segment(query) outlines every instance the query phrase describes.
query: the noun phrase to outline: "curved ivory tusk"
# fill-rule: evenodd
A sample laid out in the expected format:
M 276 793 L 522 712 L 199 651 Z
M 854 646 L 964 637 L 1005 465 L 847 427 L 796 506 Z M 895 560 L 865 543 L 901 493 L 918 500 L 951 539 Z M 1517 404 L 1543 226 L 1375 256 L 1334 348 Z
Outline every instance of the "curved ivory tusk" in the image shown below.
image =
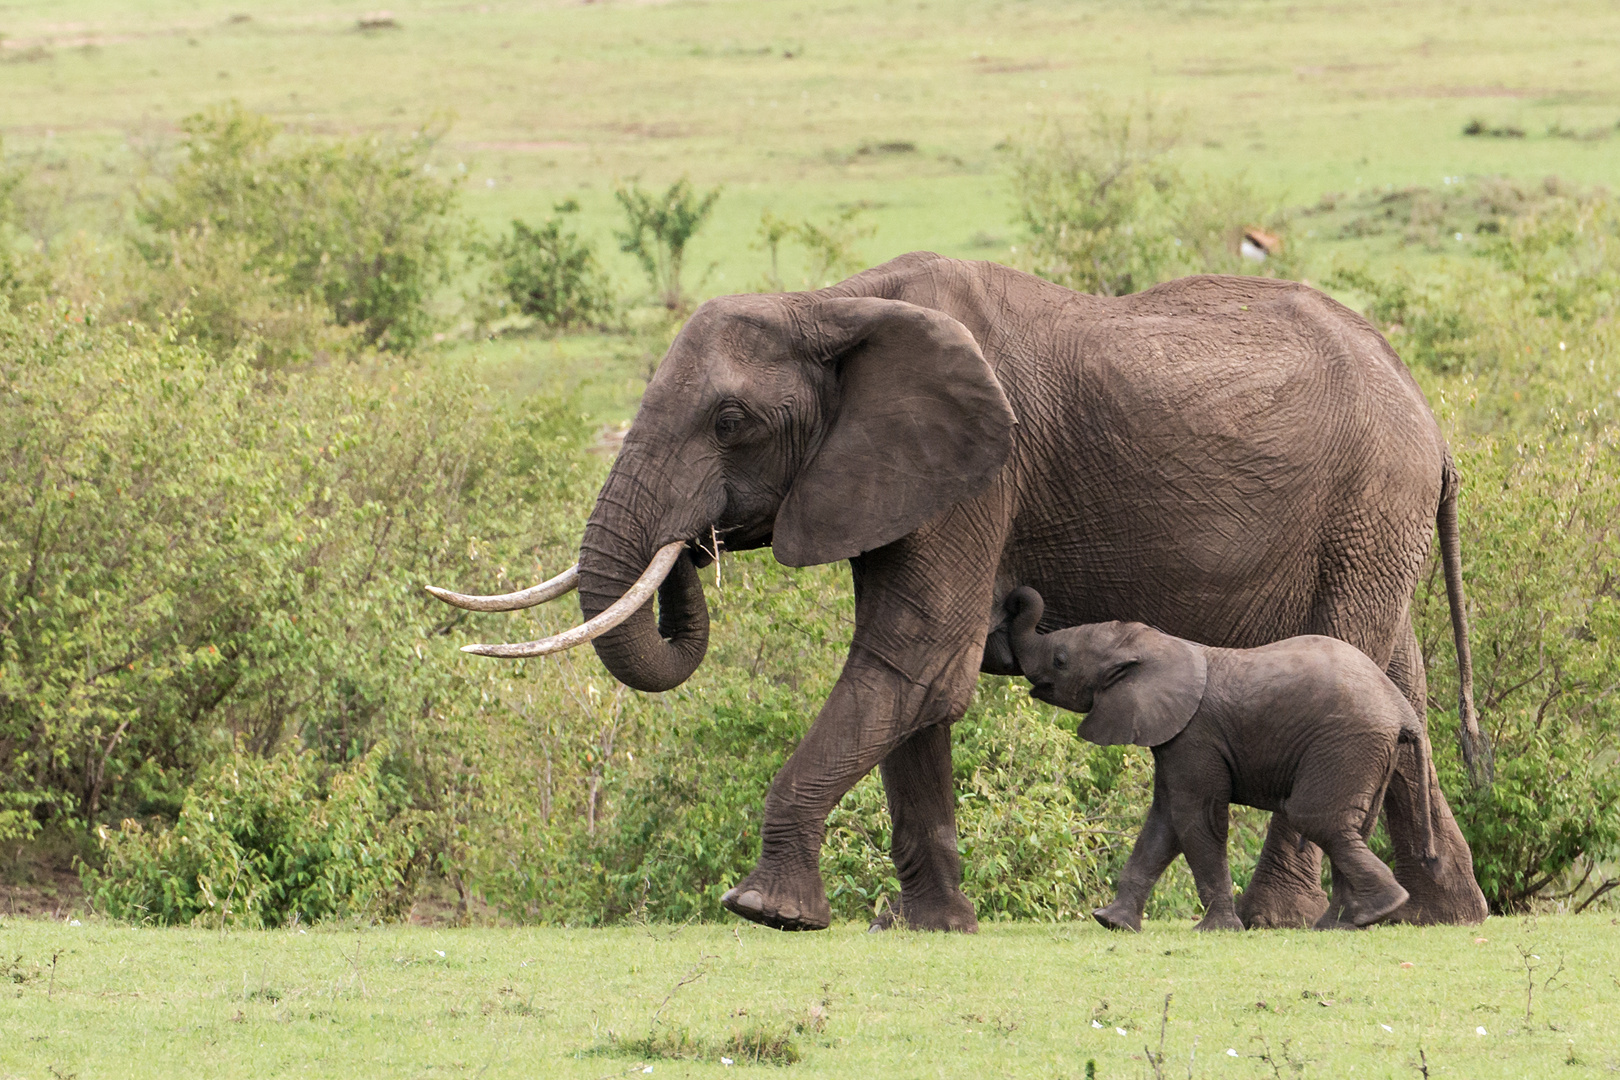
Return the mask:
M 577 587 L 579 569 L 577 563 L 562 573 L 544 582 L 523 590 L 506 594 L 483 596 L 463 594 L 432 586 L 423 587 L 429 594 L 450 605 L 470 610 L 488 612 L 507 611 L 528 608 L 564 595 Z
M 462 646 L 462 651 L 487 656 L 506 658 L 523 658 L 541 656 L 570 649 L 594 639 L 618 626 L 643 606 L 663 582 L 686 545 L 684 541 L 677 541 L 659 549 L 641 576 L 621 598 L 589 621 L 563 633 L 531 642 L 510 644 L 478 644 Z

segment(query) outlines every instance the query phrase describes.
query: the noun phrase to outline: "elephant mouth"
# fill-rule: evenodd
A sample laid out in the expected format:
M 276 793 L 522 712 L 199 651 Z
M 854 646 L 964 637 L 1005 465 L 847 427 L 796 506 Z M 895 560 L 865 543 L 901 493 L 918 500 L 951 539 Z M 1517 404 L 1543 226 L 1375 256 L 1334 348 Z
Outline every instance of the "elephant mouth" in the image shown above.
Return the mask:
M 1055 683 L 1048 681 L 1032 681 L 1030 693 L 1032 698 L 1050 704 L 1055 704 L 1052 697 L 1055 693 Z

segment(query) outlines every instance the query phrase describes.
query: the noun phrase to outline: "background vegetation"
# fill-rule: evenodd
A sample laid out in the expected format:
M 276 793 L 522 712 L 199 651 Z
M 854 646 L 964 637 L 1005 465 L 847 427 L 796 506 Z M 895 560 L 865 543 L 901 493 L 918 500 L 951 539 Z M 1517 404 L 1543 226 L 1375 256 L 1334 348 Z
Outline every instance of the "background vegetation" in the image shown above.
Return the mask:
M 1429 670 L 1436 759 L 1495 909 L 1613 904 L 1620 843 L 1620 768 L 1616 761 L 1616 287 L 1620 282 L 1620 209 L 1598 185 L 1617 162 L 1619 103 L 1610 53 L 1576 54 L 1614 29 L 1608 8 L 1571 6 L 1584 34 L 1506 5 L 1474 8 L 1466 48 L 1439 7 L 1352 34 L 1330 9 L 1170 6 L 1145 16 L 1102 5 L 1022 5 L 1016 18 L 967 0 L 885 15 L 728 4 L 722 26 L 700 5 L 394 12 L 382 26 L 295 4 L 250 13 L 105 6 L 73 30 L 26 5 L 7 10 L 0 205 L 0 833 L 13 883 L 54 862 L 78 866 L 93 904 L 124 919 L 222 928 L 407 915 L 417 899 L 443 892 L 459 917 L 576 924 L 705 918 L 754 859 L 764 789 L 831 687 L 852 625 L 847 570 L 787 571 L 764 554 L 729 557 L 709 576 L 715 643 L 696 678 L 664 696 L 625 692 L 586 654 L 509 665 L 462 656 L 459 643 L 537 635 L 569 622 L 571 605 L 493 618 L 459 613 L 423 598 L 422 583 L 496 592 L 566 566 L 622 423 L 691 304 L 718 291 L 811 287 L 913 246 L 1002 260 L 1081 288 L 1124 293 L 1188 271 L 1256 272 L 1313 279 L 1370 315 L 1408 361 L 1446 427 L 1465 477 L 1462 511 L 1481 717 L 1494 747 L 1494 773 L 1470 779 L 1456 757 L 1453 666 L 1443 592 L 1431 573 L 1415 605 Z M 1029 701 L 1017 680 L 988 679 L 953 739 L 967 887 L 983 918 L 1077 918 L 1106 893 L 1146 804 L 1147 755 L 1078 743 L 1071 718 Z M 868 777 L 832 816 L 822 865 L 839 916 L 862 919 L 895 895 L 880 785 Z M 1180 870 L 1158 890 L 1152 915 L 1190 916 L 1197 904 Z M 1241 258 L 1237 241 L 1253 225 L 1284 239 L 1264 264 Z M 1233 844 L 1242 884 L 1265 819 L 1246 813 Z M 351 100 L 323 74 L 337 65 L 368 94 Z

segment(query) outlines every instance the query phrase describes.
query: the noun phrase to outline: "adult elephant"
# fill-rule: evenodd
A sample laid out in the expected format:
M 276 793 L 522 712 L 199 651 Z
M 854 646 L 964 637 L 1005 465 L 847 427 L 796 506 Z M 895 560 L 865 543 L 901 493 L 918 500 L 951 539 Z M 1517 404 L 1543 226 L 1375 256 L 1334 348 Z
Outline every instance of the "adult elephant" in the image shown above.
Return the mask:
M 1118 299 L 1082 295 L 999 265 L 913 253 L 814 293 L 717 297 L 691 316 L 653 378 L 585 530 L 577 570 L 519 594 L 482 599 L 434 590 L 442 599 L 488 610 L 524 606 L 578 585 L 586 626 L 538 643 L 467 647 L 490 655 L 534 656 L 589 640 L 614 676 L 637 690 L 664 691 L 685 681 L 704 657 L 709 619 L 697 573 L 715 534 L 731 550 L 770 546 L 788 566 L 851 561 L 857 622 L 846 666 L 821 712 L 766 794 L 760 862 L 722 901 L 735 914 L 782 929 L 825 928 L 830 914 L 818 863 L 826 816 L 858 778 L 880 765 L 890 808 L 903 917 L 913 927 L 973 931 L 976 912 L 961 890 L 948 726 L 965 713 L 979 672 L 1018 673 L 998 610 L 1007 591 L 1030 584 L 1047 599 L 1046 627 L 1120 619 L 1139 621 L 1208 645 L 1248 648 L 1304 632 L 1342 637 L 1384 667 L 1423 716 L 1426 681 L 1408 610 L 1438 514 L 1461 667 L 1465 726 L 1474 728 L 1455 525 L 1455 477 L 1442 436 L 1417 386 L 1382 336 L 1350 310 L 1300 284 L 1241 277 L 1192 277 Z M 1399 878 L 1412 897 L 1397 916 L 1415 922 L 1476 922 L 1487 913 L 1467 848 L 1430 769 L 1419 775 L 1408 749 L 1385 804 Z M 1248 925 L 1308 925 L 1324 912 L 1319 853 L 1276 815 L 1240 912 Z M 1427 783 L 1439 869 L 1420 861 L 1412 816 Z

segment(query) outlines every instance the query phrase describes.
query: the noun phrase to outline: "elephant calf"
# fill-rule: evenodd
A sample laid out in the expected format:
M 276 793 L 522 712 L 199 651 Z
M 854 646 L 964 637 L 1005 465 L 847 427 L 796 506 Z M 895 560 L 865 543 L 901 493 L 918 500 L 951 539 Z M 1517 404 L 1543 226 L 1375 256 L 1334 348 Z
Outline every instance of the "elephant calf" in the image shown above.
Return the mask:
M 1121 876 L 1117 899 L 1093 915 L 1109 928 L 1139 930 L 1148 894 L 1177 853 L 1185 854 L 1206 911 L 1198 929 L 1239 929 L 1226 850 L 1229 803 L 1280 812 L 1301 835 L 1324 849 L 1332 863 L 1333 899 L 1316 928 L 1372 925 L 1407 901 L 1408 892 L 1366 845 L 1395 765 L 1398 742 L 1413 744 L 1421 776 L 1429 770 L 1423 725 L 1404 696 L 1371 659 L 1342 640 L 1308 634 L 1252 649 L 1208 648 L 1135 622 L 1104 622 L 1037 634 L 1044 607 L 1040 594 L 1025 586 L 1006 598 L 1013 650 L 1036 699 L 1086 714 L 1078 734 L 1099 745 L 1132 744 L 1152 748 L 1156 766 L 1151 810 Z M 1422 857 L 1431 865 L 1436 861 L 1427 805 L 1418 813 Z

